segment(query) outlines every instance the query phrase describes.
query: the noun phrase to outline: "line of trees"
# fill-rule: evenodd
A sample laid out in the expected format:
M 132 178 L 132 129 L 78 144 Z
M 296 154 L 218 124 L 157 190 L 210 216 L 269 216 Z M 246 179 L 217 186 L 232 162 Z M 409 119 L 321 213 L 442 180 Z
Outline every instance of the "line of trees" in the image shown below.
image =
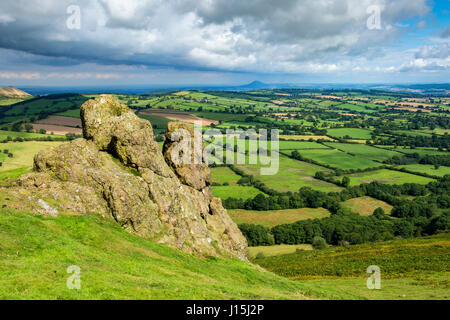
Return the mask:
M 330 244 L 337 245 L 343 241 L 353 244 L 382 240 L 388 240 L 398 237 L 404 238 L 434 234 L 438 232 L 448 232 L 450 227 L 450 174 L 425 186 L 417 184 L 387 185 L 376 182 L 348 188 L 338 193 L 325 193 L 305 188 L 300 189 L 298 193 L 293 193 L 282 196 L 269 196 L 259 195 L 254 198 L 243 201 L 244 209 L 262 210 L 310 207 L 314 208 L 321 207 L 329 209 L 332 215 L 324 219 L 304 220 L 295 223 L 276 226 L 270 229 L 253 225 L 244 225 L 243 233 L 251 245 L 292 244 L 311 243 L 314 237 L 322 237 Z M 348 212 L 340 207 L 339 202 L 366 195 L 387 202 L 394 206 L 390 216 L 385 215 L 381 208 L 376 209 L 373 215 L 367 217 Z M 405 199 L 405 195 L 415 196 L 415 199 Z M 229 198 L 223 204 L 229 205 Z

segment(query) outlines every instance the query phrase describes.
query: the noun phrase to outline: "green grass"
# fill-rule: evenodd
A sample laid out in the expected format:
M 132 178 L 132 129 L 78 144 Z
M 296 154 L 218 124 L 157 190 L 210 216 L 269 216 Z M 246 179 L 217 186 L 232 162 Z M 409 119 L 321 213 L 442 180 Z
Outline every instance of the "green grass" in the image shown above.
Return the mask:
M 238 224 L 246 223 L 263 225 L 270 228 L 277 225 L 284 224 L 290 224 L 300 220 L 313 219 L 318 219 L 330 216 L 329 211 L 323 208 L 300 208 L 296 209 L 276 210 L 260 211 L 244 210 L 242 209 L 228 210 L 230 217 Z
M 216 167 L 209 170 L 211 170 L 211 174 L 212 182 L 215 182 L 220 184 L 227 183 L 231 185 L 236 185 L 238 180 L 242 178 L 228 167 Z
M 425 177 L 407 173 L 393 170 L 385 169 L 378 170 L 358 173 L 347 175 L 350 179 L 350 186 L 358 185 L 364 183 L 369 183 L 375 181 L 388 184 L 398 184 L 411 183 L 426 184 L 434 180 L 433 179 Z
M 155 135 L 156 134 L 164 133 L 165 132 L 167 128 L 167 124 L 173 120 L 168 119 L 164 117 L 157 116 L 144 114 L 140 113 L 137 113 L 138 116 L 151 122 L 151 123 L 153 127 Z
M 338 150 L 327 149 L 319 150 L 302 150 L 298 152 L 305 158 L 310 159 L 322 164 L 330 166 L 334 168 L 346 170 L 355 169 L 363 169 L 381 166 L 381 164 L 365 158 L 353 156 Z
M 384 150 L 363 144 L 357 144 L 335 143 L 328 143 L 327 141 L 326 145 L 332 147 L 359 157 L 368 159 L 372 160 L 383 161 L 393 157 L 394 156 L 402 156 L 402 154 L 394 151 Z
M 279 144 L 279 149 L 282 150 L 288 150 L 307 149 L 328 149 L 328 147 L 316 142 L 302 141 L 280 141 Z
M 354 139 L 371 139 L 371 130 L 359 128 L 336 128 L 332 129 L 327 129 L 327 133 L 329 136 L 342 138 L 347 135 Z
M 323 290 L 317 290 L 258 269 L 240 260 L 208 257 L 199 258 L 128 233 L 115 223 L 96 216 L 77 216 L 61 215 L 56 218 L 44 217 L 0 208 L 0 299 L 303 299 L 305 294 L 332 298 Z M 70 275 L 66 271 L 71 264 L 81 268 L 81 290 L 69 290 L 65 284 Z
M 230 197 L 240 199 L 244 199 L 253 198 L 259 194 L 265 194 L 254 187 L 250 186 L 229 185 L 231 186 L 211 186 L 214 196 L 218 197 L 224 200 Z
M 54 114 L 64 112 L 67 110 L 79 109 L 84 102 L 88 100 L 87 96 L 76 94 L 63 94 L 61 95 L 54 95 L 48 96 L 27 100 L 20 104 L 15 105 L 9 110 L 5 111 L 5 116 L 2 120 L 2 122 L 8 122 L 33 116 L 37 116 L 41 113 L 44 112 L 48 114 Z
M 364 216 L 368 216 L 373 214 L 374 210 L 381 206 L 385 214 L 390 214 L 393 207 L 385 202 L 372 198 L 368 196 L 363 196 L 365 197 L 361 197 L 350 199 L 341 203 L 342 207 L 349 210 L 353 212 Z
M 256 263 L 267 269 L 285 277 L 318 286 L 331 287 L 336 294 L 347 294 L 353 298 L 358 299 L 450 299 L 449 282 L 450 273 L 448 267 L 450 260 L 450 233 L 435 236 L 383 242 L 378 242 L 347 247 L 333 247 L 321 250 L 305 251 L 292 254 L 280 255 L 252 260 Z M 381 271 L 381 290 L 369 290 L 366 286 L 366 280 L 368 276 L 366 270 L 369 265 L 377 265 Z
M 26 173 L 32 172 L 31 171 L 30 167 L 26 166 L 28 167 L 21 167 L 16 169 L 4 170 L 0 170 L 0 181 L 2 180 L 9 179 L 7 178 L 13 179 L 17 178 Z
M 15 142 L 1 143 L 0 146 L 1 151 L 6 149 L 13 154 L 12 158 L 5 157 L 4 153 L 0 154 L 0 160 L 3 164 L 0 168 L 0 172 L 15 169 L 24 168 L 28 168 L 32 167 L 33 163 L 33 158 L 40 150 L 58 145 L 64 142 L 33 141 L 26 142 Z M 3 156 L 3 161 L 2 158 L 2 154 Z
M 55 135 L 45 134 L 34 133 L 24 132 L 8 131 L 0 130 L 0 141 L 2 141 L 10 137 L 13 139 L 17 138 L 17 137 L 30 139 L 45 138 L 55 138 Z
M 295 253 L 297 249 L 302 250 L 313 250 L 312 245 L 308 244 L 304 244 L 292 245 L 280 244 L 282 245 L 264 246 L 257 246 L 248 248 L 249 258 L 254 259 L 258 253 L 262 253 L 266 257 L 286 254 Z
M 266 184 L 270 188 L 274 189 L 281 192 L 291 191 L 296 192 L 302 187 L 310 187 L 315 190 L 328 192 L 331 191 L 338 191 L 341 189 L 333 184 L 319 180 L 313 178 L 315 172 L 320 171 L 329 172 L 329 170 L 320 166 L 292 159 L 284 155 L 280 154 L 279 161 L 279 169 L 277 173 L 273 175 L 261 175 L 260 172 L 261 164 L 253 165 L 249 164 L 236 166 L 248 174 L 254 175 L 254 177 Z M 321 150 L 313 150 L 317 152 Z
M 14 104 L 20 102 L 24 100 L 23 98 L 14 98 L 4 97 L 0 97 L 0 107 L 2 106 L 6 106 Z
M 435 149 L 429 148 L 418 148 L 412 149 L 405 147 L 399 147 L 395 149 L 393 149 L 399 152 L 410 154 L 417 153 L 420 155 L 448 155 L 449 153 L 444 151 L 440 151 Z
M 431 137 L 431 134 L 429 133 L 419 131 L 415 130 L 396 130 L 392 132 L 395 134 L 405 135 L 414 136 L 422 136 Z
M 414 172 L 423 173 L 435 176 L 439 176 L 441 177 L 447 174 L 450 174 L 450 167 L 442 166 L 441 166 L 437 169 L 435 169 L 433 165 L 417 164 L 413 164 L 409 165 L 402 165 L 397 167 L 402 168 L 409 170 L 408 171 Z
M 350 112 L 354 111 L 358 112 L 367 113 L 375 112 L 376 111 L 367 108 L 368 105 L 363 103 L 359 103 L 355 104 L 345 103 L 346 104 L 342 104 L 332 107 L 334 109 L 340 109 L 349 110 Z
M 76 118 L 80 118 L 80 110 L 78 107 L 77 109 L 73 109 L 58 113 L 56 113 L 56 115 L 63 116 L 71 117 Z

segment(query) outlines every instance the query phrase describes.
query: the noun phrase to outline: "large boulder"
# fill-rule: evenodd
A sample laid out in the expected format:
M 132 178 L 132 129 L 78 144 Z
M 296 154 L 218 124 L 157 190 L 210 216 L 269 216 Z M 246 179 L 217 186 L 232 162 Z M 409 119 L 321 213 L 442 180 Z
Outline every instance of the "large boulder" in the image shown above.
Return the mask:
M 198 135 L 194 134 L 194 124 L 174 122 L 170 122 L 167 129 L 165 142 L 163 146 L 163 152 L 164 158 L 183 184 L 190 186 L 198 190 L 201 190 L 210 185 L 210 171 L 206 163 L 202 162 L 203 152 L 203 145 L 201 131 Z
M 246 260 L 247 242 L 234 222 L 229 217 L 218 198 L 213 197 L 209 185 L 209 170 L 204 164 L 192 165 L 175 165 L 169 151 L 176 146 L 177 141 L 169 142 L 165 145 L 165 158 L 154 140 L 152 126 L 148 121 L 139 118 L 115 98 L 108 95 L 102 95 L 97 98 L 86 102 L 81 109 L 84 137 L 49 149 L 43 150 L 34 157 L 34 168 L 37 172 L 21 177 L 14 185 L 7 188 L 6 192 L 11 199 L 17 199 L 17 209 L 30 209 L 38 213 L 55 215 L 61 212 L 74 212 L 80 214 L 97 213 L 114 220 L 130 232 L 198 255 L 216 255 L 236 257 Z M 192 127 L 183 125 L 169 125 L 168 137 L 172 136 L 176 128 L 183 128 L 192 133 Z M 20 197 L 28 199 L 19 203 Z

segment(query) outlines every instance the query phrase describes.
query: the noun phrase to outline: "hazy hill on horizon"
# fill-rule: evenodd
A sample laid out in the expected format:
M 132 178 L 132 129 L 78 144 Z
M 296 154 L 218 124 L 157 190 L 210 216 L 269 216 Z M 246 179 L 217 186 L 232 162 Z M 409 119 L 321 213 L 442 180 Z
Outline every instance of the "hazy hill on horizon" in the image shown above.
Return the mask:
M 0 87 L 0 96 L 9 97 L 18 97 L 31 96 L 30 94 L 26 92 L 16 88 L 12 86 L 8 86 L 4 87 Z

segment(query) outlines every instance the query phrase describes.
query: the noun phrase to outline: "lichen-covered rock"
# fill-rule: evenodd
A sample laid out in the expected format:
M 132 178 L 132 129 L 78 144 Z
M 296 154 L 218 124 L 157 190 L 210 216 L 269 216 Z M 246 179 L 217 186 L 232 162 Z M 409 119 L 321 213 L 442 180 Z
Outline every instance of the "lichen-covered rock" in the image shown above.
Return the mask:
M 202 161 L 203 151 L 201 133 L 196 135 L 194 133 L 194 128 L 193 124 L 184 123 L 170 122 L 167 129 L 165 142 L 163 146 L 163 152 L 164 158 L 169 165 L 174 171 L 182 183 L 190 186 L 198 190 L 201 190 L 210 185 L 210 171 L 206 164 Z
M 92 140 L 100 150 L 107 151 L 119 158 L 125 165 L 137 168 L 148 168 L 160 175 L 171 177 L 173 174 L 165 162 L 158 145 L 154 139 L 152 126 L 150 122 L 138 117 L 126 106 L 120 103 L 115 97 L 107 95 L 101 95 L 100 97 L 88 101 L 82 105 L 80 113 L 83 127 L 83 135 L 85 139 Z
M 218 198 L 214 198 L 209 187 L 209 169 L 204 165 L 191 168 L 187 166 L 174 166 L 169 156 L 164 157 L 153 138 L 153 131 L 150 123 L 137 117 L 114 97 L 103 95 L 87 102 L 81 108 L 84 138 L 41 151 L 34 158 L 34 173 L 23 176 L 1 193 L 8 196 L 10 206 L 20 209 L 30 209 L 38 213 L 55 215 L 61 212 L 72 212 L 80 214 L 98 213 L 105 217 L 112 218 L 130 232 L 198 255 L 221 255 L 246 259 L 246 241 L 234 222 L 229 217 Z M 167 144 L 166 152 L 177 144 Z M 168 132 L 173 132 L 175 125 L 171 125 Z

